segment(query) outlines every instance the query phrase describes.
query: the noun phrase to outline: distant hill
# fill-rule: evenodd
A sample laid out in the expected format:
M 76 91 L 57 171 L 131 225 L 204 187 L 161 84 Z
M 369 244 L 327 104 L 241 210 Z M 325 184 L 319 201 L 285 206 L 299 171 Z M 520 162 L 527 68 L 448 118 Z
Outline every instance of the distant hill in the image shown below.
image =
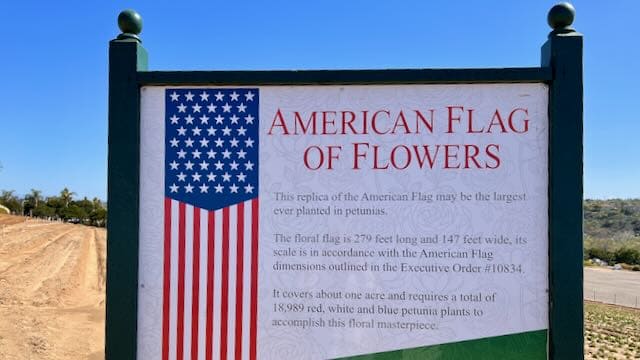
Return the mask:
M 584 231 L 587 238 L 603 240 L 629 240 L 640 237 L 640 199 L 613 199 L 611 200 L 585 200 L 584 205 Z
M 585 200 L 584 205 L 584 259 L 591 259 L 595 258 L 603 260 L 610 265 L 620 263 L 628 265 L 631 270 L 640 271 L 640 199 L 630 199 L 626 200 L 615 199 L 611 200 Z

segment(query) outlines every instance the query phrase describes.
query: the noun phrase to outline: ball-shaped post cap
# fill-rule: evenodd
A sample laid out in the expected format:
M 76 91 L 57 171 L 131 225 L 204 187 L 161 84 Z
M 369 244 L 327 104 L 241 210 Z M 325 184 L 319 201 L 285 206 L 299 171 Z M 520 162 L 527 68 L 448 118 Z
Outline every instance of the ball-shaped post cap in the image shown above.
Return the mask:
M 550 27 L 554 29 L 554 31 L 560 31 L 564 29 L 569 29 L 573 22 L 575 17 L 575 8 L 571 4 L 566 2 L 562 2 L 553 6 L 549 11 L 547 20 Z
M 143 24 L 142 17 L 136 11 L 131 9 L 128 9 L 121 12 L 118 17 L 118 25 L 123 34 L 129 34 L 137 36 L 141 33 Z

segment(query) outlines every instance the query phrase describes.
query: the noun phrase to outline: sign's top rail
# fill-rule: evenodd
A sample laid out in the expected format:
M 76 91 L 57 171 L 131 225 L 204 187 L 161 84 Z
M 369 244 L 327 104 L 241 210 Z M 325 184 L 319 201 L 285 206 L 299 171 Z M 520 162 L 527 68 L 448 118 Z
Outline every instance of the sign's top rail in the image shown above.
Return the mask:
M 495 68 L 471 69 L 400 69 L 378 70 L 305 70 L 297 71 L 293 70 L 271 71 L 138 71 L 137 76 L 139 85 L 259 85 L 346 85 L 369 84 L 454 84 L 477 83 L 525 83 L 548 82 L 552 80 L 552 70 L 547 67 Z

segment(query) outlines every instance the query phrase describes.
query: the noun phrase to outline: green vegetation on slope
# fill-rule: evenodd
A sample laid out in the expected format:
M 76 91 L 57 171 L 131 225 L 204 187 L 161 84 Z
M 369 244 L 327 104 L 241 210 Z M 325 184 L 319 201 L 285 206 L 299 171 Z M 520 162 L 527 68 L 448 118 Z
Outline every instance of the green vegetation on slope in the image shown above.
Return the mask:
M 633 265 L 640 265 L 640 199 L 613 199 L 611 200 L 585 200 L 584 205 L 584 226 L 585 236 L 584 240 L 585 258 L 598 258 L 611 264 L 622 263 Z

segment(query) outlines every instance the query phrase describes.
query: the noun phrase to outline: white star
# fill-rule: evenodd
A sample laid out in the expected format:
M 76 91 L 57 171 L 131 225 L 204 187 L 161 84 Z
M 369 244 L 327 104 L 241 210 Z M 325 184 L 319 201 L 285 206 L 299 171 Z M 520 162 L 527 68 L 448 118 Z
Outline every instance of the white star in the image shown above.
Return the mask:
M 208 170 L 209 163 L 208 163 L 203 160 L 199 165 L 201 170 Z
M 249 161 L 243 165 L 245 165 L 245 170 L 253 170 L 253 168 L 254 164 L 250 161 Z
M 171 95 L 170 93 L 171 101 L 178 101 L 179 97 L 179 96 L 176 92 L 175 90 Z
M 222 124 L 224 119 L 225 118 L 220 115 L 219 115 L 215 117 L 216 123 L 217 124 Z
M 178 163 L 174 160 L 173 162 L 169 163 L 171 170 L 177 170 L 179 165 L 179 163 Z
M 243 127 L 241 125 L 241 127 L 237 129 L 238 135 L 239 136 L 246 136 L 246 132 L 247 130 Z
M 200 174 L 196 172 L 197 173 L 195 173 L 191 175 L 193 179 L 193 181 L 198 182 L 200 181 L 201 176 Z
M 231 152 L 227 149 L 224 149 L 226 150 L 222 152 L 223 158 L 230 159 Z
M 222 147 L 224 143 L 224 140 L 223 140 L 219 138 L 218 139 L 214 141 L 216 145 L 216 147 Z
M 245 186 L 244 185 L 245 193 L 253 193 L 253 191 L 254 187 L 252 185 L 249 184 Z
M 215 157 L 217 153 L 215 151 L 211 150 L 210 150 L 207 152 L 208 158 L 215 158 Z
M 193 95 L 190 91 L 184 96 L 186 96 L 186 100 L 189 101 L 193 101 L 194 93 Z
M 226 102 L 224 106 L 223 104 L 223 112 L 230 112 L 231 108 L 231 107 L 232 106 L 227 103 Z
M 179 183 L 180 182 L 184 182 L 186 177 L 186 173 L 185 175 L 182 171 L 181 173 L 177 175 Z
M 217 171 L 218 170 L 222 170 L 224 164 L 218 160 L 214 165 Z
M 171 146 L 172 147 L 178 147 L 179 142 L 174 136 L 174 138 L 170 140 Z
M 222 193 L 224 188 L 221 184 L 219 184 L 214 187 L 217 194 L 218 193 Z
M 190 113 L 186 118 L 185 116 L 186 124 L 193 124 L 194 117 L 190 116 L 192 115 Z
M 186 112 L 186 107 L 185 105 L 181 103 L 178 107 L 177 106 L 179 112 L 183 113 Z
M 224 136 L 229 136 L 231 134 L 231 130 L 230 128 L 226 126 L 222 131 Z
M 234 91 L 230 96 L 232 101 L 237 101 L 239 96 L 239 94 Z
M 219 92 L 213 95 L 216 97 L 216 101 L 222 101 L 224 97 L 224 94 L 219 91 L 217 91 Z
M 231 123 L 234 124 L 238 124 L 239 117 L 237 117 L 234 113 L 234 115 L 230 117 Z
M 184 187 L 186 192 L 187 193 L 191 193 L 193 192 L 193 188 L 195 188 L 190 184 L 188 184 L 188 185 Z
M 242 102 L 238 107 L 237 105 L 238 111 L 239 112 L 245 112 L 246 108 L 246 107 Z
M 231 147 L 237 147 L 239 142 L 236 138 L 232 138 L 234 139 L 230 140 Z
M 208 117 L 205 115 L 204 115 L 200 117 L 201 124 L 208 124 L 209 117 Z
M 247 124 L 253 124 L 253 120 L 256 119 L 251 115 L 249 115 L 244 118 Z
M 246 176 L 245 174 L 241 172 L 240 174 L 236 175 L 238 179 L 238 182 L 245 182 Z
M 192 106 L 194 114 L 196 112 L 200 112 L 201 108 L 202 107 L 198 104 L 197 104 L 193 106 Z
M 193 147 L 194 140 L 190 139 L 192 138 L 187 138 L 189 139 L 185 140 L 186 147 Z
M 207 130 L 208 135 L 211 136 L 215 135 L 215 134 L 217 130 L 218 129 L 216 129 L 212 126 L 210 126 Z
M 199 141 L 200 142 L 200 146 L 203 147 L 208 147 L 209 141 L 208 139 L 204 139 L 204 138 Z
M 235 160 L 229 164 L 232 171 L 233 170 L 238 170 L 239 162 L 238 164 Z
M 174 182 L 170 187 L 170 192 L 173 193 L 177 192 L 179 188 Z
M 171 124 L 177 124 L 179 119 L 175 114 L 169 119 L 171 120 Z
M 253 145 L 254 141 L 250 138 L 248 138 L 248 139 L 243 142 L 245 142 L 245 146 L 248 147 L 253 147 Z
M 182 148 L 178 153 L 177 151 L 178 158 L 185 158 L 186 153 Z
M 215 112 L 217 107 L 218 106 L 216 106 L 212 104 L 211 104 L 207 106 L 208 112 Z
M 186 134 L 186 130 L 185 128 L 181 126 L 181 127 L 177 129 L 179 137 L 180 136 L 185 136 Z
M 200 158 L 201 153 L 200 151 L 196 149 L 196 150 L 192 152 L 192 156 L 195 160 L 195 158 Z
M 193 170 L 193 166 L 195 165 L 194 163 L 190 162 L 190 159 L 188 162 L 184 164 L 187 171 L 188 170 Z
M 223 181 L 225 182 L 229 182 L 231 177 L 231 175 L 226 172 L 221 176 L 223 177 Z
M 253 94 L 250 90 L 245 96 L 247 101 L 253 101 L 254 95 L 256 94 Z
M 239 159 L 245 159 L 245 155 L 248 154 L 243 150 L 241 149 L 238 153 L 237 151 L 237 155 Z
M 210 172 L 207 176 L 208 181 L 212 182 L 215 181 L 216 175 L 214 173 Z
M 233 193 L 237 193 L 239 187 L 234 184 L 233 184 L 228 188 L 230 188 L 230 192 Z
M 210 187 L 205 184 L 203 184 L 198 188 L 200 188 L 200 192 L 203 193 L 208 193 L 208 188 Z
M 208 101 L 209 95 L 209 94 L 204 91 L 200 94 L 200 96 L 202 101 Z
M 201 129 L 200 128 L 196 126 L 196 127 L 192 129 L 193 135 L 196 136 L 200 136 Z

